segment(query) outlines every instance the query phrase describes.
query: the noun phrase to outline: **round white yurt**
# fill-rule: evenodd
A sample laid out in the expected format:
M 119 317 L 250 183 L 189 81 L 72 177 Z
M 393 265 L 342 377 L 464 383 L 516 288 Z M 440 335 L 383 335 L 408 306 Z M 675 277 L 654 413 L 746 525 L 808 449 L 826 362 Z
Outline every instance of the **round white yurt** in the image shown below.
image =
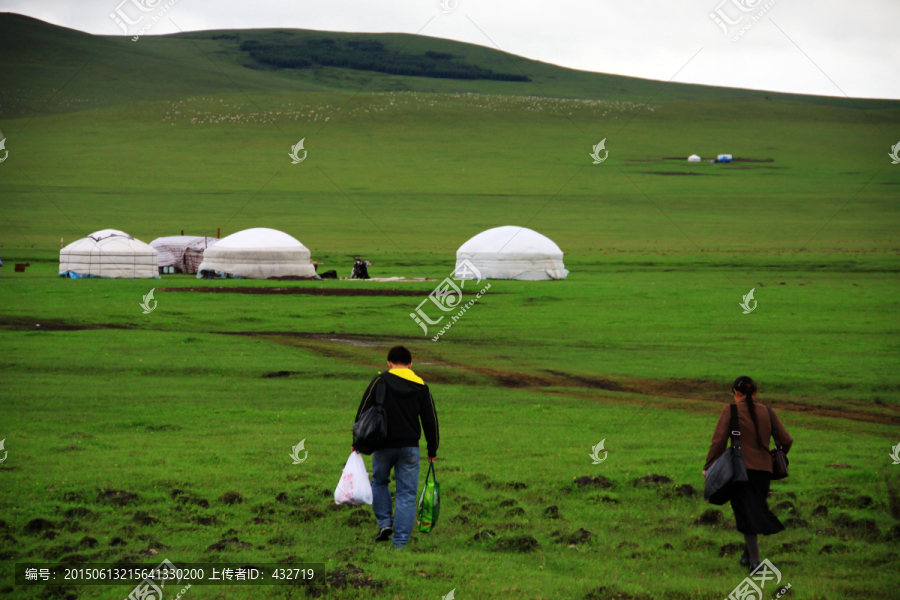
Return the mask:
M 110 229 L 106 229 L 92 233 L 87 237 L 76 241 L 60 250 L 60 258 L 59 275 L 74 278 L 100 277 L 105 278 L 158 278 L 157 251 L 147 244 L 121 231 Z
M 514 226 L 503 226 L 484 231 L 471 238 L 458 249 L 455 276 L 462 279 L 477 279 L 477 274 L 470 273 L 464 261 L 468 261 L 485 279 L 511 279 L 532 281 L 565 279 L 569 272 L 565 267 L 563 261 L 563 252 L 553 241 L 541 234 L 526 228 Z
M 241 231 L 224 238 L 205 250 L 203 260 L 198 269 L 198 278 L 207 277 L 237 277 L 255 279 L 284 278 L 315 278 L 316 274 L 315 269 L 310 259 L 310 251 L 300 242 L 284 232 L 266 228 L 254 228 Z
M 220 239 L 200 236 L 170 236 L 153 239 L 150 244 L 158 253 L 158 265 L 161 270 L 171 266 L 170 272 L 176 271 L 193 274 L 198 272 L 198 267 L 202 263 L 206 249 L 220 241 Z

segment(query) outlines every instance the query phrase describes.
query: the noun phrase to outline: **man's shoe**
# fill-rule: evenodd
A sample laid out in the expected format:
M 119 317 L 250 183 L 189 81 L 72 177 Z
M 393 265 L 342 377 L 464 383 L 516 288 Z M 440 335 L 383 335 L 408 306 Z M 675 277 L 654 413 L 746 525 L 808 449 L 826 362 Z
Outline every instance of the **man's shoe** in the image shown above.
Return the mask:
M 751 564 L 749 568 L 749 572 L 752 574 L 760 565 L 762 563 L 754 563 L 756 564 Z
M 393 534 L 393 530 L 391 526 L 387 526 L 380 529 L 375 539 L 376 542 L 388 541 Z

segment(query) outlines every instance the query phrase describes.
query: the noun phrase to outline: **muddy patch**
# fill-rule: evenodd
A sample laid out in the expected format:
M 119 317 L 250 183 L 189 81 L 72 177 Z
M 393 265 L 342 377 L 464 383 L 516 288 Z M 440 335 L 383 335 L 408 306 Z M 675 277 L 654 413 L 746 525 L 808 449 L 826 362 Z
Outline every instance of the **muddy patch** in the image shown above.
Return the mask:
M 695 524 L 700 525 L 718 525 L 724 522 L 723 512 L 721 510 L 709 509 L 705 511 L 696 519 Z
M 27 523 L 24 528 L 24 533 L 28 535 L 35 535 L 52 530 L 56 525 L 52 522 L 42 518 L 36 518 Z
M 303 295 L 326 296 L 348 296 L 369 297 L 376 296 L 399 297 L 428 297 L 429 291 L 386 289 L 371 288 L 367 289 L 333 288 L 298 287 L 174 287 L 172 288 L 158 288 L 157 292 L 227 293 L 236 294 L 267 295 Z M 476 295 L 474 291 L 463 291 L 463 295 Z
M 137 494 L 120 490 L 108 489 L 100 492 L 97 499 L 97 503 L 119 506 L 124 506 L 138 499 Z
M 313 507 L 305 507 L 290 512 L 289 516 L 294 518 L 299 522 L 303 523 L 319 519 L 325 516 L 325 512 Z
M 135 522 L 141 525 L 146 526 L 157 524 L 160 522 L 159 520 L 145 511 L 137 511 L 134 515 L 132 519 Z
M 846 514 L 840 514 L 832 520 L 836 526 L 851 535 L 866 539 L 877 539 L 881 534 L 876 522 L 871 519 L 854 519 Z
M 494 550 L 500 552 L 527 553 L 533 552 L 539 548 L 539 543 L 535 538 L 529 535 L 524 535 L 520 536 L 512 536 L 499 538 L 494 546 Z
M 240 504 L 244 502 L 243 497 L 239 492 L 233 491 L 229 491 L 222 495 L 218 500 L 222 503 L 228 505 Z
M 562 372 L 550 370 L 546 370 L 546 372 L 556 376 L 561 377 L 569 381 L 578 383 L 586 387 L 618 392 L 627 391 L 623 387 L 614 381 L 598 378 L 593 378 L 568 374 Z
M 236 537 L 224 538 L 210 545 L 206 550 L 206 552 L 221 551 L 225 551 L 233 549 L 252 548 L 252 544 L 240 540 Z
M 345 567 L 326 573 L 324 578 L 309 581 L 305 586 L 307 588 L 306 592 L 309 597 L 318 598 L 333 590 L 355 589 L 369 591 L 362 596 L 374 595 L 389 584 L 384 581 L 378 581 L 371 575 L 366 574 L 365 570 L 348 563 Z
M 270 372 L 263 375 L 262 378 L 285 378 L 289 377 L 293 375 L 299 374 L 299 372 L 287 371 L 279 371 L 275 372 Z
M 346 521 L 346 524 L 351 527 L 361 527 L 374 524 L 374 518 L 371 510 L 363 508 L 352 511 Z
M 579 528 L 576 532 L 569 534 L 565 534 L 560 531 L 553 532 L 550 536 L 554 538 L 554 543 L 566 544 L 570 546 L 585 543 L 589 541 L 593 534 L 583 528 Z
M 618 590 L 617 588 L 603 586 L 592 590 L 585 595 L 585 600 L 650 600 L 650 597 L 645 595 L 640 595 L 636 596 L 629 593 Z
M 24 331 L 74 331 L 91 330 L 114 329 L 121 330 L 134 329 L 130 326 L 108 323 L 95 323 L 89 324 L 68 322 L 60 319 L 37 318 L 31 317 L 2 317 L 0 320 L 0 328 L 10 329 Z
M 495 488 L 516 491 L 527 489 L 527 484 L 520 482 L 508 482 L 504 483 L 492 482 L 487 482 L 485 485 L 485 489 L 489 490 Z
M 725 558 L 738 555 L 744 553 L 745 545 L 741 543 L 730 543 L 725 545 L 720 548 L 719 555 L 720 557 Z
M 95 515 L 92 511 L 86 508 L 82 507 L 75 507 L 65 511 L 64 516 L 70 519 L 94 519 Z
M 198 506 L 202 508 L 209 508 L 209 501 L 191 492 L 179 489 L 175 489 L 170 492 L 170 497 L 177 502 L 183 505 L 191 505 Z
M 609 489 L 615 486 L 614 482 L 602 476 L 584 476 L 574 479 L 574 483 L 580 488 L 593 487 L 598 487 L 604 489 Z
M 687 172 L 667 171 L 650 171 L 648 172 L 642 172 L 645 174 L 649 174 L 665 176 L 697 176 L 710 175 L 705 173 Z
M 666 476 L 655 474 L 652 474 L 635 480 L 633 484 L 634 487 L 646 487 L 658 484 L 667 484 L 672 482 L 672 479 Z

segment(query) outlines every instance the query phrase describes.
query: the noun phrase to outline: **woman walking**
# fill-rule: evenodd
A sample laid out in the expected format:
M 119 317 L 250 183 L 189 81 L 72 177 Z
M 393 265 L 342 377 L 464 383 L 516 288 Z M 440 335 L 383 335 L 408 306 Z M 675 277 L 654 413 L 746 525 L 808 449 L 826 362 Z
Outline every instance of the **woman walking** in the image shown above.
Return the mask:
M 770 535 L 784 530 L 784 526 L 774 514 L 769 510 L 767 500 L 773 468 L 773 459 L 768 446 L 769 437 L 774 434 L 786 454 L 790 450 L 793 440 L 773 411 L 756 401 L 757 385 L 750 377 L 742 376 L 735 380 L 733 386 L 734 398 L 737 405 L 740 436 L 740 445 L 747 471 L 749 481 L 734 484 L 731 501 L 737 529 L 745 536 L 745 549 L 739 564 L 755 569 L 761 562 L 757 535 Z M 726 405 L 722 411 L 713 436 L 703 473 L 725 452 L 731 429 L 731 405 Z

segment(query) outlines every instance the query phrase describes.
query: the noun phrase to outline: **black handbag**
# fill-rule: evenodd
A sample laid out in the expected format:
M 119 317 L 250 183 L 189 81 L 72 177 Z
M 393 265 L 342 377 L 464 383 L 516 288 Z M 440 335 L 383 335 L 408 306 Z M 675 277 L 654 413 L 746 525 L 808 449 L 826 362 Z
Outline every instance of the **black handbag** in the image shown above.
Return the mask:
M 771 450 L 773 470 L 771 480 L 778 480 L 783 479 L 789 476 L 788 468 L 789 462 L 776 433 L 776 429 L 775 424 L 776 422 L 774 414 L 771 408 L 767 407 L 770 416 L 771 432 L 773 438 L 775 442 L 775 449 Z
M 739 429 L 737 405 L 731 404 L 731 446 L 711 465 L 706 474 L 704 497 L 710 503 L 716 505 L 722 505 L 731 500 L 734 484 L 749 481 L 744 461 L 740 447 L 740 433 Z
M 388 430 L 387 417 L 383 406 L 385 398 L 385 383 L 380 377 L 375 386 L 375 404 L 364 412 L 353 426 L 353 446 L 359 453 L 369 455 L 379 449 L 381 442 L 387 438 Z

